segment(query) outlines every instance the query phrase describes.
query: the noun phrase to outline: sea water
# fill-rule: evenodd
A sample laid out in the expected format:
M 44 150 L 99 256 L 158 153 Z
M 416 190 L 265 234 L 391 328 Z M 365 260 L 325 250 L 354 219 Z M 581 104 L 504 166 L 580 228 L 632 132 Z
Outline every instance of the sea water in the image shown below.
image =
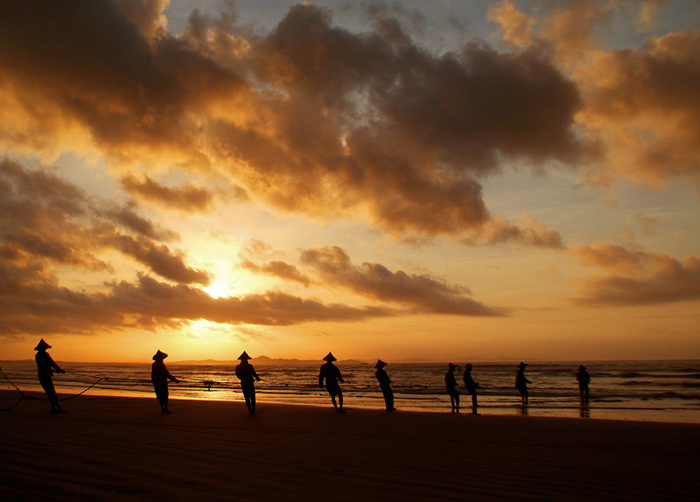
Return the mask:
M 586 363 L 591 378 L 589 406 L 580 406 L 576 374 L 579 362 L 530 362 L 525 374 L 531 382 L 529 406 L 522 407 L 520 395 L 513 385 L 518 363 L 473 363 L 472 377 L 480 384 L 478 413 L 484 415 L 515 415 L 577 417 L 597 419 L 642 420 L 700 423 L 700 360 L 669 361 L 603 361 Z M 73 396 L 98 383 L 86 392 L 92 395 L 110 395 L 154 398 L 150 378 L 150 363 L 60 363 L 66 373 L 54 375 L 55 388 L 62 398 Z M 266 403 L 278 403 L 332 406 L 325 388 L 319 386 L 318 374 L 321 363 L 296 362 L 257 364 L 252 360 L 261 381 L 256 384 L 258 410 Z M 396 363 L 385 368 L 391 379 L 397 408 L 401 410 L 440 412 L 451 412 L 450 400 L 445 392 L 444 377 L 448 364 L 434 363 Z M 235 363 L 182 363 L 165 361 L 169 371 L 182 382 L 169 384 L 171 398 L 226 401 L 243 401 L 239 382 L 234 373 Z M 336 362 L 346 383 L 341 384 L 346 408 L 384 408 L 384 403 L 372 363 Z M 0 361 L 0 376 L 0 390 L 13 391 L 13 384 L 23 391 L 41 391 L 36 375 L 36 367 L 33 361 Z M 460 387 L 462 413 L 472 413 L 471 400 L 462 383 L 463 364 L 455 374 Z M 203 382 L 212 382 L 209 391 Z

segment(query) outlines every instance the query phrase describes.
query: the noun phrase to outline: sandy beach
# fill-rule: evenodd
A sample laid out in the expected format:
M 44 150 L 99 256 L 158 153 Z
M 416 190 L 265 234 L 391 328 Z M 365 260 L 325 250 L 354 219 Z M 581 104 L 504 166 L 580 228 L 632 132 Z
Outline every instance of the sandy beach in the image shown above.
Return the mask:
M 64 403 L 67 415 L 50 415 L 48 402 L 26 399 L 11 411 L 0 413 L 2 436 L 0 460 L 0 499 L 4 501 L 27 500 L 300 500 L 328 498 L 342 500 L 697 500 L 700 489 L 700 425 L 556 418 L 500 416 L 351 409 L 345 414 L 334 413 L 331 407 L 258 404 L 258 414 L 250 416 L 241 402 L 171 400 L 172 415 L 162 415 L 155 399 L 85 396 Z M 3 393 L 3 404 L 11 404 L 12 393 Z

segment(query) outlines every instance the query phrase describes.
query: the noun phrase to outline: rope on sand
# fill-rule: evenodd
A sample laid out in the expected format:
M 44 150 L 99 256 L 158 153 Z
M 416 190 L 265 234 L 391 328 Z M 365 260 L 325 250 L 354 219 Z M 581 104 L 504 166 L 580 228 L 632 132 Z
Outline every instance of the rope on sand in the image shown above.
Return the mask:
M 20 396 L 15 403 L 11 406 L 7 408 L 0 408 L 0 411 L 10 411 L 16 407 L 22 400 L 27 399 L 32 399 L 37 400 L 48 401 L 48 399 L 25 395 L 23 391 L 16 385 L 14 384 L 0 367 L 0 372 L 7 381 L 19 392 Z M 110 377 L 94 377 L 99 379 L 79 393 L 71 396 L 60 399 L 58 401 L 66 401 L 78 397 L 82 395 L 102 381 L 108 381 Z M 92 376 L 91 374 L 86 376 Z M 74 374 L 79 374 L 77 373 L 71 373 Z

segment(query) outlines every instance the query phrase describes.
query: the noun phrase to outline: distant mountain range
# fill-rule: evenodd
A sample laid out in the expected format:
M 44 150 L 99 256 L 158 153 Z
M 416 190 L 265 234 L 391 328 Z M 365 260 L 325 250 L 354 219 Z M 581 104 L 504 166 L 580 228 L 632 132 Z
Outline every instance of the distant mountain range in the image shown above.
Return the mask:
M 254 364 L 275 366 L 294 365 L 294 366 L 305 365 L 314 366 L 323 364 L 324 360 L 306 360 L 291 358 L 271 358 L 263 355 L 258 357 L 252 358 L 251 361 Z M 223 360 L 207 359 L 205 360 L 184 360 L 172 361 L 173 364 L 181 363 L 190 364 L 213 365 L 235 365 L 239 364 L 240 360 Z M 352 359 L 337 361 L 341 364 L 370 364 L 369 362 Z

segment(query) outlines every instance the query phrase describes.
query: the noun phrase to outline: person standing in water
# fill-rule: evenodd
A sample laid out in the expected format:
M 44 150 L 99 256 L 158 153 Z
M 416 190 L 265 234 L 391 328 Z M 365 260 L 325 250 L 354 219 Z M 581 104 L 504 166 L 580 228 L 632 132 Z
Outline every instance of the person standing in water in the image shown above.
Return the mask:
M 444 378 L 446 387 L 446 391 L 449 396 L 451 400 L 452 412 L 459 412 L 459 393 L 457 389 L 457 384 L 454 373 L 457 367 L 452 363 L 448 363 L 448 370 L 446 373 Z
M 464 373 L 463 378 L 465 387 L 471 396 L 472 400 L 472 404 L 473 412 L 476 413 L 476 408 L 478 407 L 477 398 L 477 394 L 476 390 L 479 386 L 473 379 L 471 374 L 472 368 L 472 364 L 466 364 Z
M 530 381 L 525 377 L 524 372 L 528 364 L 521 362 L 516 376 L 515 384 L 515 388 L 520 392 L 522 401 L 522 405 L 529 405 L 529 391 L 527 385 Z
M 242 362 L 235 368 L 235 373 L 241 382 L 241 388 L 245 399 L 246 405 L 250 414 L 255 414 L 255 408 L 256 402 L 254 381 L 261 381 L 253 366 L 248 361 L 252 358 L 244 351 L 238 358 Z
M 168 408 L 169 391 L 168 390 L 168 380 L 175 382 L 180 382 L 177 378 L 171 375 L 167 369 L 163 361 L 168 355 L 158 350 L 156 354 L 152 357 L 153 360 L 151 378 L 157 398 L 161 407 L 162 413 L 167 414 L 171 413 Z
M 37 346 L 33 349 L 37 352 L 35 358 L 38 371 L 38 378 L 44 390 L 51 405 L 51 413 L 67 413 L 60 406 L 53 384 L 52 379 L 54 371 L 58 373 L 65 373 L 45 350 L 52 348 L 48 343 L 41 339 Z
M 375 375 L 380 385 L 384 397 L 386 409 L 388 411 L 395 411 L 394 402 L 394 397 L 393 392 L 390 386 L 391 381 L 387 373 L 383 368 L 388 364 L 378 359 L 375 366 L 376 370 Z
M 582 405 L 589 403 L 589 392 L 590 376 L 585 366 L 581 364 L 578 369 L 578 372 L 576 376 L 579 386 L 580 396 L 580 400 Z
M 343 407 L 343 397 L 339 383 L 345 383 L 339 370 L 332 362 L 337 360 L 329 351 L 327 356 L 322 359 L 328 362 L 321 366 L 319 374 L 319 386 L 323 387 L 325 379 L 326 388 L 331 397 L 333 406 L 337 412 L 343 413 L 346 411 Z M 336 396 L 338 396 L 338 403 L 336 403 Z

